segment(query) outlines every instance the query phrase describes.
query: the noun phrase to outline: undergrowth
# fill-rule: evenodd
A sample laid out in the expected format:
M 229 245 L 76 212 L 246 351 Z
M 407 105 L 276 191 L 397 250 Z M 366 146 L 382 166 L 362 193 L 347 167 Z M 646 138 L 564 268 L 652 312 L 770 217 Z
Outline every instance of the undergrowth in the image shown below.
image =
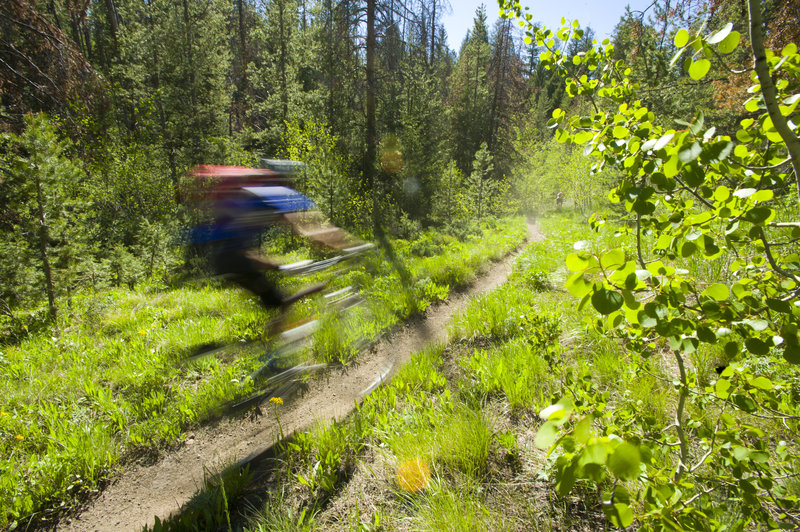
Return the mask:
M 622 513 L 642 489 L 633 473 L 616 479 L 588 458 L 581 462 L 582 477 L 571 480 L 562 473 L 572 455 L 563 447 L 552 448 L 545 418 L 552 422 L 556 408 L 591 403 L 597 414 L 590 426 L 605 439 L 649 427 L 644 437 L 660 439 L 673 420 L 676 398 L 671 386 L 676 370 L 667 357 L 637 358 L 627 352 L 623 344 L 584 328 L 585 320 L 594 318 L 593 310 L 579 310 L 573 298 L 563 290 L 564 259 L 573 249 L 573 242 L 583 239 L 583 246 L 617 246 L 630 236 L 608 232 L 588 233 L 580 222 L 566 219 L 563 214 L 540 221 L 550 240 L 531 244 L 518 257 L 507 285 L 474 300 L 450 323 L 451 343 L 415 353 L 390 384 L 372 393 L 345 421 L 327 426 L 340 443 L 333 454 L 317 442 L 327 441 L 320 432 L 301 437 L 302 445 L 288 444 L 283 450 L 285 461 L 279 476 L 283 504 L 236 516 L 247 530 L 265 530 L 265 523 L 282 522 L 286 528 L 360 530 L 579 529 L 592 530 L 630 519 Z M 773 430 L 777 438 L 791 438 L 771 420 L 749 420 L 753 435 Z M 698 379 L 710 379 L 708 366 L 716 357 L 697 357 L 689 370 Z M 738 518 L 742 501 L 717 500 L 716 505 L 733 522 Z M 668 470 L 676 465 L 669 454 L 655 454 L 641 458 Z M 307 478 L 327 470 L 329 482 L 308 483 Z M 621 455 L 609 461 L 616 472 L 624 469 L 626 463 Z M 621 496 L 608 507 L 605 496 L 612 488 Z M 785 489 L 798 485 L 793 476 L 784 480 Z M 693 410 L 692 417 L 702 422 L 706 413 Z
M 204 421 L 223 402 L 250 392 L 253 384 L 247 377 L 259 365 L 260 343 L 268 317 L 253 297 L 215 281 L 193 282 L 178 288 L 143 286 L 134 291 L 121 289 L 75 294 L 59 325 L 31 335 L 16 344 L 0 346 L 0 457 L 0 528 L 46 524 L 77 499 L 96 489 L 118 463 L 179 441 L 183 430 Z M 394 246 L 412 281 L 408 291 L 393 266 L 377 256 L 333 279 L 331 287 L 359 286 L 367 302 L 348 317 L 347 323 L 324 319 L 317 344 L 319 359 L 350 363 L 364 344 L 403 319 L 448 296 L 449 291 L 471 280 L 482 267 L 518 246 L 527 233 L 522 218 L 512 218 L 486 227 L 485 234 L 460 241 L 445 236 L 434 240 L 430 233 L 419 242 L 397 241 Z M 205 346 L 228 345 L 227 356 L 208 357 L 186 366 L 182 361 Z M 337 460 L 334 452 L 318 472 L 307 476 L 316 489 L 324 484 Z M 312 299 L 298 304 L 294 314 L 301 316 L 315 312 L 320 303 Z M 298 289 L 298 279 L 286 279 L 286 290 Z M 289 260 L 305 258 L 297 254 Z

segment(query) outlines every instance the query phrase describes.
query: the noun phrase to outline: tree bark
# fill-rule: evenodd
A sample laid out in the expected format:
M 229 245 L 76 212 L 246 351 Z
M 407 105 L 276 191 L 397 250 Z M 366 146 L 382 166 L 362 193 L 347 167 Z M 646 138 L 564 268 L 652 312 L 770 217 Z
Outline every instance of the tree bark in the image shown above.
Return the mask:
M 375 60 L 376 39 L 375 20 L 375 0 L 367 0 L 367 28 L 366 51 L 366 123 L 365 134 L 366 148 L 363 163 L 363 178 L 366 186 L 375 188 L 374 177 L 374 164 L 376 156 L 376 118 L 375 114 L 376 102 L 375 89 L 376 85 L 374 64 Z
M 751 45 L 755 61 L 755 68 L 769 116 L 775 128 L 785 143 L 791 159 L 795 177 L 798 197 L 800 200 L 800 141 L 797 136 L 788 125 L 786 119 L 781 113 L 777 99 L 777 91 L 772 79 L 767 62 L 762 29 L 762 21 L 760 3 L 756 0 L 748 0 Z
M 115 48 L 118 48 L 118 43 L 117 36 L 119 28 L 118 23 L 118 19 L 116 9 L 113 0 L 105 0 L 106 7 L 107 11 L 107 16 L 110 27 Z
M 288 92 L 286 68 L 287 58 L 287 49 L 286 45 L 287 37 L 284 33 L 285 31 L 285 2 L 280 0 L 279 7 L 279 14 L 280 46 L 280 54 L 279 67 L 281 79 L 282 122 L 284 129 L 286 128 L 286 123 L 288 116 Z
M 241 94 L 244 104 L 241 110 L 243 116 L 246 115 L 247 95 L 248 97 L 249 88 L 247 66 L 246 40 L 245 29 L 243 4 L 245 0 L 236 0 L 238 13 L 239 36 L 240 58 L 242 71 L 241 90 Z
M 435 43 L 436 15 L 436 11 L 437 5 L 436 0 L 433 0 L 432 14 L 431 21 L 431 32 L 430 55 L 430 66 L 432 69 L 434 65 L 435 55 Z
M 55 320 L 57 316 L 57 310 L 55 298 L 55 292 L 51 266 L 48 248 L 48 243 L 50 239 L 49 230 L 47 223 L 44 204 L 45 202 L 41 180 L 38 174 L 38 167 L 36 173 L 37 209 L 37 215 L 39 219 L 39 249 L 43 272 L 45 277 L 45 287 L 48 299 L 48 305 L 50 318 Z

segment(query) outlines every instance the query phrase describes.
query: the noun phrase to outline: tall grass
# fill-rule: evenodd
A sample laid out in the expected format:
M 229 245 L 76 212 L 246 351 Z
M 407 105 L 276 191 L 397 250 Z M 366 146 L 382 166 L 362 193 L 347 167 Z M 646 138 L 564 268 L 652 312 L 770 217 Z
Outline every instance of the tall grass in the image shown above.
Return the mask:
M 529 431 L 536 428 L 537 410 L 561 397 L 572 386 L 586 386 L 605 399 L 610 417 L 618 405 L 633 405 L 646 415 L 668 422 L 669 403 L 664 368 L 656 361 L 642 365 L 632 364 L 620 344 L 584 331 L 584 322 L 593 316 L 589 309 L 578 310 L 570 296 L 558 288 L 564 257 L 572 251 L 572 241 L 589 236 L 589 245 L 604 246 L 622 237 L 605 234 L 587 234 L 581 226 L 561 217 L 543 222 L 553 239 L 531 245 L 517 257 L 508 285 L 472 300 L 449 324 L 451 343 L 447 347 L 438 345 L 414 354 L 389 385 L 368 396 L 353 415 L 339 425 L 348 437 L 348 456 L 366 463 L 354 469 L 374 471 L 368 491 L 385 494 L 357 502 L 359 508 L 372 507 L 388 529 L 451 530 L 518 528 L 519 522 L 497 512 L 490 502 L 510 488 L 493 485 L 497 479 L 511 477 L 510 484 L 531 485 L 548 463 L 533 451 Z M 289 450 L 286 463 L 291 471 L 309 470 L 322 454 L 323 440 L 307 437 L 308 452 Z M 563 503 L 551 512 L 555 527 L 575 521 Z M 336 497 L 347 479 L 339 477 L 331 496 Z M 529 508 L 515 510 L 516 515 L 532 515 Z M 320 517 L 325 515 L 324 507 L 314 507 Z M 520 464 L 527 464 L 534 470 L 526 472 Z M 586 521 L 587 528 L 598 524 L 594 521 Z
M 0 529 L 26 518 L 40 524 L 49 522 L 61 505 L 94 488 L 137 448 L 158 449 L 179 439 L 184 428 L 202 422 L 224 402 L 253 391 L 248 376 L 263 363 L 259 359 L 266 349 L 259 341 L 270 318 L 252 296 L 214 281 L 195 281 L 178 288 L 144 285 L 135 291 L 120 289 L 73 294 L 71 307 L 58 327 L 28 336 L 18 344 L 0 346 L 0 458 Z M 446 238 L 433 256 L 415 256 L 411 242 L 401 241 L 396 244 L 399 257 L 410 271 L 413 281 L 408 298 L 400 277 L 387 262 L 377 258 L 359 268 L 339 272 L 330 285 L 335 288 L 351 285 L 361 289 L 368 301 L 343 321 L 324 316 L 317 340 L 317 356 L 323 360 L 350 363 L 362 348 L 364 339 L 370 340 L 403 319 L 448 296 L 449 290 L 468 280 L 479 267 L 518 246 L 526 232 L 522 218 L 503 221 L 483 238 L 472 237 L 462 242 Z M 188 355 L 209 344 L 227 346 L 220 355 L 183 365 Z M 313 299 L 296 304 L 295 318 L 319 312 L 321 303 Z M 286 290 L 296 290 L 298 283 L 323 281 L 322 275 L 308 279 L 286 278 Z M 307 257 L 297 251 L 291 261 Z

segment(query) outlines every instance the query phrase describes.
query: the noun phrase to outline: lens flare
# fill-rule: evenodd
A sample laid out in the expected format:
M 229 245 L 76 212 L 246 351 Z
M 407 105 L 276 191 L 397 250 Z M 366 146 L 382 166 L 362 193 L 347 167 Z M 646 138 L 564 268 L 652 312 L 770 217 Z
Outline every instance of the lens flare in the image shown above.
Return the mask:
M 418 492 L 425 489 L 429 484 L 431 475 L 429 467 L 425 461 L 421 459 L 413 459 L 402 462 L 399 466 L 397 472 L 397 480 L 400 487 L 404 490 L 410 492 Z

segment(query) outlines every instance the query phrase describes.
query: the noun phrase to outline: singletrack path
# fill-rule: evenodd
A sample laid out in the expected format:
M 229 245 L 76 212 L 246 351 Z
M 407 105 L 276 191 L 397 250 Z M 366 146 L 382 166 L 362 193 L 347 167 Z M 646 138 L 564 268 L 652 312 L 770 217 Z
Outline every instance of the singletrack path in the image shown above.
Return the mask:
M 184 445 L 151 464 L 131 464 L 77 517 L 62 520 L 57 529 L 76 532 L 134 530 L 153 524 L 155 516 L 164 519 L 181 508 L 203 485 L 204 474 L 220 471 L 226 467 L 260 454 L 272 446 L 277 440 L 279 430 L 268 408 L 263 415 L 225 419 L 200 428 L 188 435 Z M 464 290 L 451 294 L 450 299 L 428 309 L 424 317 L 409 322 L 382 340 L 370 352 L 364 353 L 358 363 L 348 368 L 329 371 L 323 379 L 313 379 L 308 389 L 297 398 L 282 405 L 280 420 L 285 435 L 310 428 L 315 421 L 341 420 L 354 409 L 354 405 L 383 381 L 390 379 L 393 373 L 410 358 L 411 353 L 420 350 L 430 343 L 447 341 L 446 326 L 451 317 L 473 297 L 496 288 L 508 278 L 515 252 L 499 262 L 490 264 L 488 270 Z M 528 242 L 544 239 L 537 225 L 528 223 Z

